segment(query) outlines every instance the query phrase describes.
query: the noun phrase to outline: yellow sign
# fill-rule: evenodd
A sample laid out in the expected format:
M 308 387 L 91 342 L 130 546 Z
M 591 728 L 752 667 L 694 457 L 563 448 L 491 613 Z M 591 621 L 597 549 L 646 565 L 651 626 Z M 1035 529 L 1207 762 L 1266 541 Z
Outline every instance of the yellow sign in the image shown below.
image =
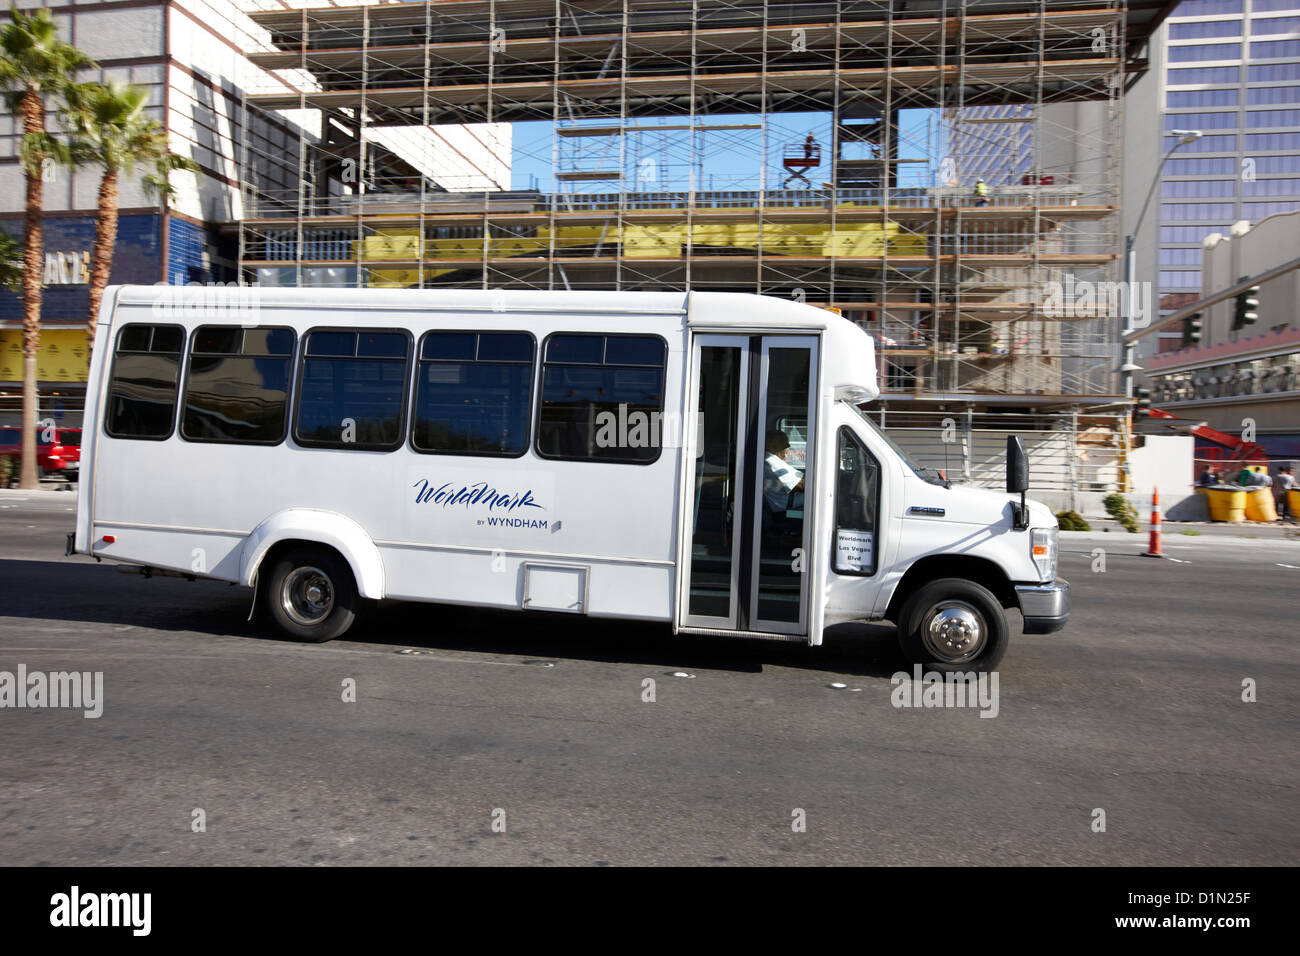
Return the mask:
M 88 375 L 87 334 L 84 329 L 42 329 L 37 356 L 37 381 L 42 382 L 86 382 Z M 23 330 L 2 330 L 0 334 L 0 382 L 21 382 L 23 375 Z

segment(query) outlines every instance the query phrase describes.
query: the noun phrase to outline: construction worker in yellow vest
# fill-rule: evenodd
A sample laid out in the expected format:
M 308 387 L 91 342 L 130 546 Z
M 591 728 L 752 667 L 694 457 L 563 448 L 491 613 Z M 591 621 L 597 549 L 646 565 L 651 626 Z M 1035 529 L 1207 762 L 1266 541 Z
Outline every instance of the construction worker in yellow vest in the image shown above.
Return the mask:
M 978 178 L 974 188 L 975 206 L 984 206 L 988 205 L 988 186 L 982 178 Z

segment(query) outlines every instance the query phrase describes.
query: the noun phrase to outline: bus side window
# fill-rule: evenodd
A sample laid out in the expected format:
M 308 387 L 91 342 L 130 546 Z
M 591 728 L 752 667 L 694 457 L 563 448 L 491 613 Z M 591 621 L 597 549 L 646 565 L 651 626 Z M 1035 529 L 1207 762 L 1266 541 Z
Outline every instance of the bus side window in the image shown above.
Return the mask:
M 836 525 L 833 546 L 833 567 L 836 573 L 869 576 L 875 573 L 877 545 L 875 538 L 880 500 L 879 466 L 875 458 L 848 428 L 839 428 L 835 496 Z
M 664 393 L 667 348 L 659 336 L 556 333 L 546 340 L 536 443 L 539 456 L 550 459 L 648 464 L 658 460 L 662 444 Z
M 294 430 L 295 441 L 307 447 L 387 451 L 402 446 L 406 389 L 411 360 L 412 338 L 406 331 L 316 329 L 307 333 L 301 367 Z
M 524 454 L 528 446 L 535 345 L 532 335 L 522 332 L 469 332 L 429 332 L 423 337 L 417 369 L 415 407 L 411 431 L 411 446 L 419 452 L 516 457 Z
M 200 326 L 194 334 L 189 356 L 180 433 L 184 440 L 242 444 L 279 444 L 284 438 L 288 418 L 287 409 L 295 341 L 292 328 L 245 328 L 225 326 Z
M 184 333 L 180 326 L 138 324 L 127 324 L 119 331 L 107 396 L 104 427 L 110 437 L 128 439 L 163 440 L 171 435 L 174 422 Z

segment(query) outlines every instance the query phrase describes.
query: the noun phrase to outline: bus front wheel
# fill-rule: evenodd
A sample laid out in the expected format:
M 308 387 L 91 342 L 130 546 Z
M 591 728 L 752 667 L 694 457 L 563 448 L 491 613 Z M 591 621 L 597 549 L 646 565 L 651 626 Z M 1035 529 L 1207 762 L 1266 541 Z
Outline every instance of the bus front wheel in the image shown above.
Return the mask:
M 1002 605 L 990 591 L 975 582 L 959 579 L 940 579 L 925 584 L 906 599 L 897 623 L 901 648 L 909 660 L 941 672 L 986 672 L 994 669 L 1006 652 L 1008 640 L 1008 626 Z
M 344 634 L 354 621 L 358 599 L 352 573 L 345 561 L 333 552 L 321 549 L 292 549 L 275 558 L 267 577 L 264 598 L 271 615 L 282 630 L 295 639 L 307 642 L 325 642 Z

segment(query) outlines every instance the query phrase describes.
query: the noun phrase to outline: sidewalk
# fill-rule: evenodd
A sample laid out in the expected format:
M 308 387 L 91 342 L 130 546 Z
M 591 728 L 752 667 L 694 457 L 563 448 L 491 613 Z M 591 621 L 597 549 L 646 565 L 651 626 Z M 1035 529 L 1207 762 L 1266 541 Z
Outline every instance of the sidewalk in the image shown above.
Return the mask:
M 69 490 L 57 490 L 57 483 L 48 483 L 39 490 L 23 490 L 14 488 L 6 489 L 0 488 L 0 500 L 11 499 L 55 500 L 64 500 L 75 502 L 77 497 L 77 487 L 74 483 Z
M 1176 536 L 1190 539 L 1200 536 L 1267 539 L 1287 539 L 1293 537 L 1300 541 L 1300 523 L 1279 521 L 1271 522 L 1240 522 L 1174 521 L 1162 517 L 1162 531 L 1166 539 Z M 1063 539 L 1066 535 L 1104 533 L 1132 536 L 1115 519 L 1107 518 L 1086 518 L 1092 530 L 1088 532 L 1062 532 Z M 1144 542 L 1149 529 L 1149 515 L 1142 515 L 1139 521 Z M 1195 533 L 1183 535 L 1184 531 Z
M 1266 547 L 1300 556 L 1300 524 L 1215 523 L 1166 522 L 1162 523 L 1162 548 L 1229 549 Z M 1149 524 L 1142 522 L 1140 533 L 1128 533 L 1114 521 L 1092 522 L 1093 530 L 1086 532 L 1062 531 L 1060 535 L 1061 549 L 1069 550 L 1084 546 L 1102 545 L 1139 553 L 1147 551 L 1149 544 Z

